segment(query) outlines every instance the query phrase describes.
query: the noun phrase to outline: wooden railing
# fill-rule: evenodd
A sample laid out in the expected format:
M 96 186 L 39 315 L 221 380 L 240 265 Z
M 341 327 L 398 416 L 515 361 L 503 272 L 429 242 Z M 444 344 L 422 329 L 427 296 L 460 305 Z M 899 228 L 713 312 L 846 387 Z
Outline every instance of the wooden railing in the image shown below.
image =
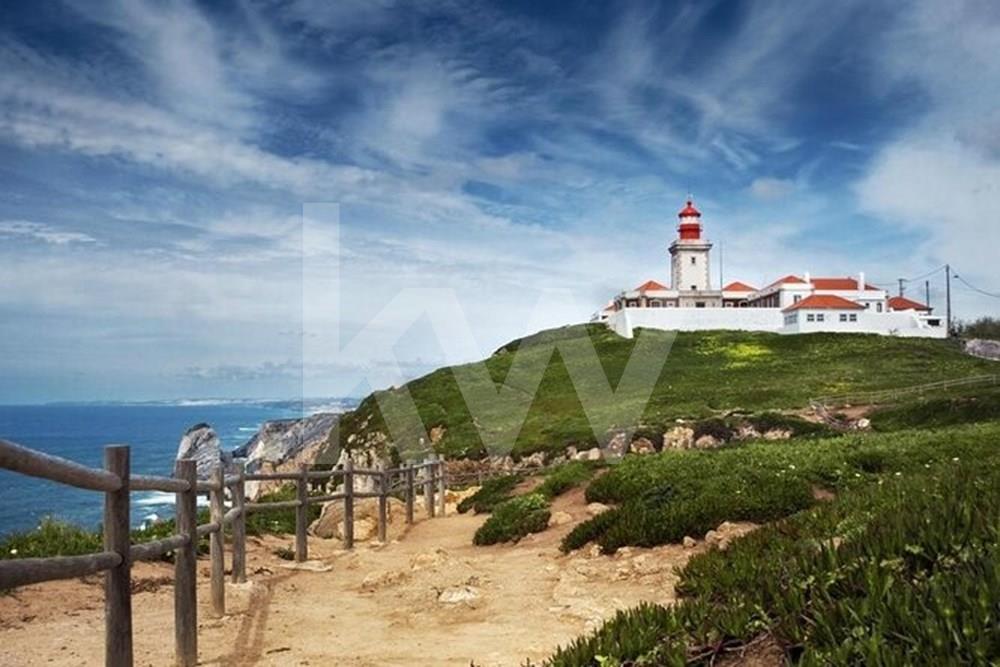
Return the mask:
M 946 380 L 900 388 L 826 396 L 810 399 L 809 403 L 816 414 L 834 426 L 846 426 L 830 411 L 834 408 L 854 405 L 861 406 L 882 404 L 894 402 L 906 397 L 932 395 L 954 388 L 992 386 L 1000 385 L 1000 375 L 980 375 L 968 377 Z
M 215 469 L 210 480 L 198 480 L 195 460 L 177 460 L 174 477 L 131 475 L 129 446 L 109 446 L 104 449 L 104 469 L 94 469 L 0 439 L 0 468 L 104 494 L 103 552 L 85 555 L 0 560 L 0 590 L 53 580 L 73 578 L 105 572 L 105 664 L 114 667 L 133 665 L 131 578 L 131 563 L 155 560 L 174 552 L 175 664 L 185 667 L 197 665 L 197 550 L 199 539 L 208 535 L 211 566 L 210 587 L 213 614 L 225 615 L 224 530 L 230 526 L 232 534 L 232 581 L 238 583 L 246 582 L 246 518 L 249 512 L 294 507 L 296 511 L 296 562 L 307 560 L 308 505 L 343 499 L 344 505 L 344 547 L 353 548 L 354 498 L 378 497 L 378 539 L 386 541 L 388 498 L 401 493 L 406 504 L 406 523 L 413 523 L 413 508 L 417 487 L 422 488 L 428 515 L 444 514 L 446 481 L 444 463 L 434 460 L 395 469 L 356 469 L 349 460 L 343 470 L 314 471 L 303 465 L 297 473 L 246 474 L 243 462 L 237 462 L 235 475 L 225 476 L 221 465 Z M 158 491 L 176 493 L 176 535 L 153 542 L 133 545 L 130 541 L 130 495 L 132 491 Z M 296 501 L 247 503 L 244 486 L 248 480 L 284 480 L 296 483 Z M 322 496 L 309 496 L 310 481 L 339 479 L 343 482 L 343 491 Z M 197 525 L 197 495 L 208 494 L 210 511 L 209 524 Z M 375 492 L 355 493 L 354 480 L 359 475 L 375 476 Z M 231 507 L 226 509 L 227 490 Z

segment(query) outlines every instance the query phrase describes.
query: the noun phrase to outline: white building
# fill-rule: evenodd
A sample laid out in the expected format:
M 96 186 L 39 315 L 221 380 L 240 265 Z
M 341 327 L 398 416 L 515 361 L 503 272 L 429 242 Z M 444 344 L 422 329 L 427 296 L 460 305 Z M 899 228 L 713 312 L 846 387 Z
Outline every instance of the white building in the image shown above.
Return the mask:
M 711 284 L 710 253 L 713 244 L 703 237 L 701 214 L 690 199 L 679 214 L 678 238 L 669 246 L 671 286 L 652 280 L 618 294 L 592 320 L 604 322 L 621 335 L 631 338 L 633 329 L 637 327 L 687 331 L 717 329 L 776 332 L 786 334 L 821 332 L 849 332 L 904 336 L 946 338 L 946 325 L 928 306 L 899 296 L 890 298 L 887 292 L 866 282 L 864 272 L 855 277 L 814 277 L 807 273 L 802 276 L 788 275 L 760 289 L 738 281 L 715 290 Z

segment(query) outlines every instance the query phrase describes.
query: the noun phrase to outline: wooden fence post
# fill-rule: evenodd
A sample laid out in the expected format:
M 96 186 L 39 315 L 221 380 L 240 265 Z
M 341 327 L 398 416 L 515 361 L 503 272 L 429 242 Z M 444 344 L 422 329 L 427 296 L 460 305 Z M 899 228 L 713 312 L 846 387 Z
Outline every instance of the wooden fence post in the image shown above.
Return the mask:
M 378 517 L 377 532 L 379 542 L 384 543 L 387 541 L 387 511 L 389 487 L 388 480 L 388 476 L 384 462 L 379 462 L 378 467 L 379 473 L 377 478 L 379 491 L 378 500 Z
M 422 468 L 422 480 L 424 495 L 425 508 L 429 519 L 435 516 L 434 498 L 433 477 L 433 464 L 431 458 L 425 458 Z
M 406 524 L 414 524 L 414 498 L 415 494 L 414 483 L 414 469 L 412 463 L 407 463 L 405 470 L 405 475 L 406 489 L 405 493 L 406 513 Z
M 438 505 L 439 512 L 441 517 L 444 517 L 446 513 L 446 490 L 445 463 L 442 456 L 437 466 L 438 480 L 438 488 L 439 492 Z
M 194 667 L 197 663 L 197 593 L 196 589 L 197 567 L 196 559 L 198 543 L 197 526 L 197 475 L 196 462 L 192 459 L 177 460 L 175 476 L 189 483 L 189 490 L 176 494 L 176 533 L 189 537 L 187 543 L 175 551 L 175 579 L 174 583 L 175 613 L 175 640 L 176 664 L 180 667 Z
M 128 446 L 107 446 L 104 451 L 104 464 L 107 471 L 118 476 L 123 483 L 117 491 L 105 493 L 103 524 L 103 545 L 105 551 L 118 553 L 123 559 L 118 566 L 105 572 L 105 662 L 107 667 L 130 667 L 133 663 L 130 560 L 130 451 Z
M 308 554 L 307 535 L 308 513 L 308 468 L 307 464 L 301 464 L 297 484 L 297 499 L 299 504 L 296 509 L 295 561 L 300 563 L 306 561 Z
M 239 461 L 235 464 L 238 480 L 233 489 L 233 505 L 240 510 L 233 522 L 232 538 L 233 542 L 232 565 L 232 583 L 246 583 L 246 516 L 245 487 L 245 462 Z
M 352 549 L 354 545 L 354 485 L 353 460 L 348 458 L 344 465 L 344 549 Z
M 225 509 L 224 501 L 225 485 L 225 476 L 221 459 L 213 475 L 213 483 L 219 485 L 217 489 L 210 491 L 210 522 L 218 525 L 220 530 L 210 535 L 211 579 L 211 594 L 213 613 L 219 617 L 225 616 L 225 609 L 224 537 L 225 531 L 224 521 Z

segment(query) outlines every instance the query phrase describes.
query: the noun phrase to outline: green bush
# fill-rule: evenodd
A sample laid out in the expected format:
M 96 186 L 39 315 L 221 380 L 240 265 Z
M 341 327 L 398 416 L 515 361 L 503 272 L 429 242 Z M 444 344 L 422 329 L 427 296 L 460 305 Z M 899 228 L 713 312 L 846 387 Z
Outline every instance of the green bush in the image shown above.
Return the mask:
M 627 458 L 588 486 L 587 501 L 619 505 L 623 509 L 611 518 L 594 518 L 577 527 L 562 543 L 565 551 L 581 547 L 583 535 L 597 541 L 606 553 L 627 545 L 648 546 L 679 541 L 686 535 L 698 536 L 726 520 L 764 522 L 787 516 L 812 504 L 812 487 L 841 490 L 868 483 L 875 477 L 923 471 L 924 467 L 956 457 L 965 460 L 994 456 L 1000 433 L 1000 423 L 986 423 L 941 431 L 925 430 L 863 436 L 748 443 L 715 450 L 669 451 L 653 456 Z
M 489 545 L 501 542 L 516 542 L 528 534 L 540 532 L 547 528 L 550 515 L 547 499 L 542 494 L 535 493 L 513 498 L 495 506 L 490 516 L 476 532 L 473 541 L 477 545 Z
M 249 513 L 246 520 L 246 534 L 257 536 L 265 534 L 294 534 L 296 524 L 296 512 L 295 508 L 261 510 Z M 255 502 L 261 503 L 297 500 L 297 493 L 295 484 L 286 484 L 278 489 L 261 495 Z M 318 519 L 322 511 L 322 507 L 318 504 L 309 504 L 308 509 L 308 519 L 310 523 Z
M 496 505 L 509 499 L 515 487 L 522 481 L 523 477 L 515 474 L 502 476 L 486 480 L 478 491 L 472 495 L 464 499 L 458 504 L 457 509 L 460 513 L 466 513 L 471 510 L 476 514 L 487 513 L 493 510 Z
M 553 468 L 546 474 L 543 483 L 535 490 L 547 498 L 552 499 L 580 485 L 590 479 L 596 471 L 597 467 L 594 462 L 574 461 Z
M 559 651 L 545 663 L 549 667 L 573 667 L 628 664 L 645 665 L 714 664 L 721 647 L 737 649 L 766 634 L 798 665 L 906 665 L 918 658 L 920 664 L 997 664 L 1000 658 L 1000 470 L 996 453 L 973 463 L 944 461 L 914 474 L 847 491 L 833 501 L 762 528 L 734 542 L 726 552 L 714 551 L 694 557 L 682 572 L 677 590 L 683 601 L 669 609 L 647 605 L 620 614 L 595 633 Z

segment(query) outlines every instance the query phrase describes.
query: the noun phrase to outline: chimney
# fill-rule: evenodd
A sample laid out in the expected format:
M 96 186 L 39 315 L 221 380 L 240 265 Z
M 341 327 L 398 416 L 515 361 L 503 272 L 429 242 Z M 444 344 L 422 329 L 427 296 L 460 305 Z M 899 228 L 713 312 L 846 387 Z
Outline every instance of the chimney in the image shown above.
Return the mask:
M 804 275 L 804 279 L 806 283 L 811 283 L 811 275 L 809 271 L 806 271 Z
M 862 292 L 866 290 L 866 285 L 865 274 L 863 271 L 859 273 L 858 282 L 858 292 Z

